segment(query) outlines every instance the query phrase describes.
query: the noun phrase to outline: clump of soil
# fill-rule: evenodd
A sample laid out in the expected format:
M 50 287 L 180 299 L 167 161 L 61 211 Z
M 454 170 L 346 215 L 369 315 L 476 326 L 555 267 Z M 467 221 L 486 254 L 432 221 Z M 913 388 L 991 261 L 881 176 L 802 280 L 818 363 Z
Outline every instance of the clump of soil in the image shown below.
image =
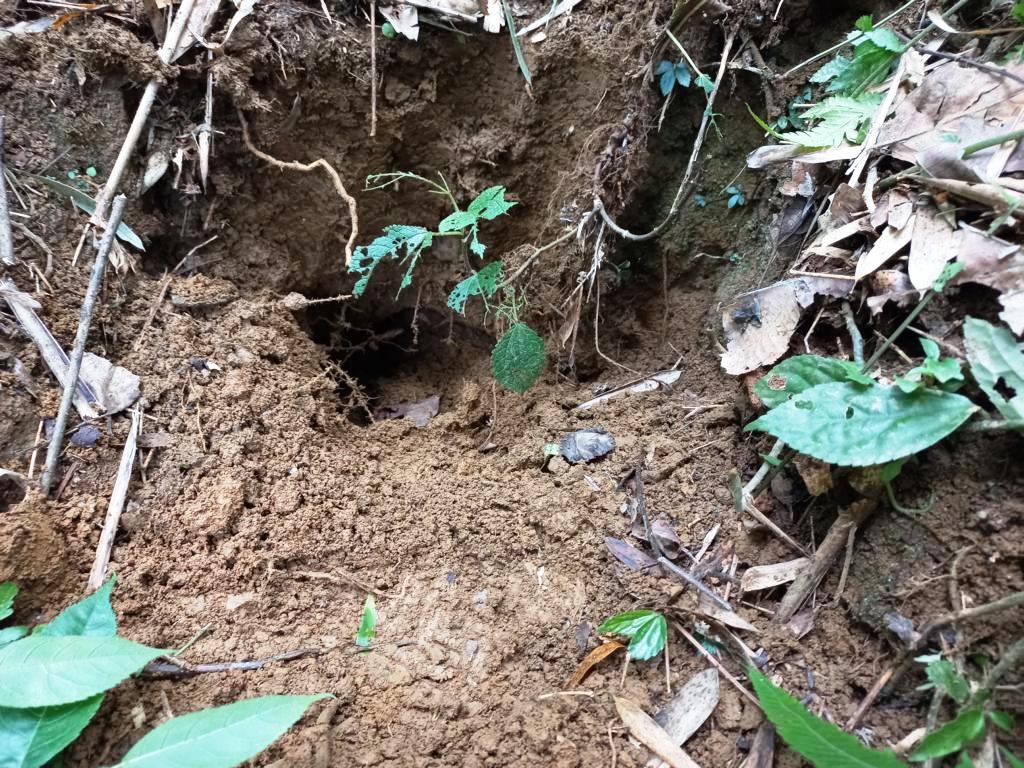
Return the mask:
M 184 132 L 202 122 L 205 81 L 199 59 L 185 59 L 158 107 L 146 153 L 186 148 L 178 191 L 171 174 L 130 206 L 127 221 L 148 243 L 135 271 L 109 277 L 89 347 L 141 375 L 147 431 L 167 433 L 169 445 L 143 451 L 144 478 L 134 481 L 110 565 L 118 577 L 114 603 L 124 636 L 153 645 L 178 646 L 206 628 L 187 654 L 194 661 L 257 659 L 308 647 L 319 654 L 255 671 L 125 683 L 111 694 L 64 764 L 110 764 L 163 716 L 260 694 L 328 691 L 337 697 L 256 760 L 257 765 L 594 765 L 608 761 L 612 694 L 628 696 L 650 712 L 668 698 L 659 664 L 633 664 L 620 690 L 617 666 L 601 666 L 584 681 L 590 695 L 554 696 L 598 639 L 593 630 L 607 616 L 632 607 L 671 607 L 682 598 L 674 583 L 625 570 L 603 542 L 629 533 L 620 482 L 644 455 L 650 458 L 647 503 L 694 552 L 714 525 L 721 526 L 715 546 L 742 566 L 789 560 L 786 545 L 737 519 L 725 481 L 729 470 L 751 471 L 768 445 L 739 431 L 750 409 L 736 382 L 721 371 L 714 331 L 718 301 L 773 269 L 764 236 L 768 207 L 749 178 L 747 209 L 692 211 L 658 243 L 611 250 L 596 287 L 602 304 L 584 307 L 573 370 L 554 340 L 565 321 L 561 300 L 593 256 L 571 245 L 546 253 L 521 284 L 557 364 L 523 397 L 495 387 L 489 370 L 494 324 L 451 317 L 443 302 L 463 270 L 458 252 L 430 254 L 413 287 L 393 302 L 398 276 L 380 271 L 363 300 L 289 311 L 279 298 L 290 291 L 323 298 L 352 288 L 341 262 L 352 222 L 326 177 L 280 172 L 248 153 L 241 140 L 235 108 L 247 111 L 257 145 L 282 160 L 327 158 L 356 193 L 365 175 L 393 170 L 443 174 L 463 202 L 491 183 L 505 185 L 521 204 L 487 229 L 492 252 L 515 266 L 525 244 L 551 241 L 600 194 L 636 230 L 658 221 L 667 209 L 704 106 L 696 95 L 677 95 L 658 134 L 660 99 L 643 76 L 671 3 L 588 0 L 526 51 L 536 82 L 527 96 L 505 35 L 466 37 L 425 27 L 420 43 L 378 40 L 381 82 L 377 136 L 369 138 L 368 47 L 362 16 L 343 14 L 330 26 L 315 5 L 261 4 L 214 66 L 216 151 L 205 195 Z M 789 665 L 788 687 L 812 694 L 841 723 L 877 678 L 886 645 L 875 629 L 890 606 L 920 621 L 945 610 L 946 592 L 934 579 L 967 542 L 976 549 L 960 566 L 960 588 L 979 604 L 1020 586 L 1018 524 L 991 538 L 987 527 L 1023 496 L 1009 463 L 1018 443 L 975 438 L 929 452 L 920 469 L 939 502 L 921 522 L 881 514 L 867 529 L 841 600 L 815 603 L 814 629 L 799 642 L 783 627 L 747 640 Z M 119 20 L 87 15 L 52 33 L 0 41 L 0 101 L 8 117 L 7 163 L 19 171 L 110 168 L 154 59 Z M 0 577 L 22 585 L 18 619 L 43 622 L 83 591 L 128 423 L 114 417 L 96 447 L 66 449 L 61 494 L 49 502 L 32 493 L 2 516 Z M 0 339 L 0 465 L 27 473 L 40 419 L 54 415 L 59 393 L 29 341 L 5 331 Z M 71 264 L 83 219 L 50 197 L 36 201 L 28 226 L 54 249 L 54 272 L 35 294 L 57 339 L 72 339 L 89 258 Z M 762 93 L 757 76 L 730 74 L 720 137 L 710 138 L 702 188 L 712 194 L 729 183 L 760 136 L 742 104 Z M 722 704 L 687 749 L 704 766 L 734 765 L 761 717 L 757 709 L 723 684 Z M 434 225 L 446 212 L 437 198 L 408 184 L 395 192 L 358 192 L 361 243 L 392 223 Z M 615 453 L 591 466 L 544 461 L 542 446 L 573 430 L 597 425 L 615 435 Z M 678 364 L 682 376 L 672 388 L 576 412 L 598 388 Z M 371 418 L 376 406 L 440 397 L 440 413 L 425 426 Z M 358 654 L 352 643 L 366 593 L 375 592 L 380 616 L 375 650 Z M 674 632 L 669 643 L 673 689 L 706 665 Z M 716 58 L 722 30 L 710 15 L 694 24 L 691 53 L 703 64 Z M 919 713 L 874 710 L 865 721 L 881 740 L 901 737 Z M 785 28 L 752 2 L 742 20 L 758 40 L 774 42 Z M 614 731 L 619 766 L 642 766 L 648 756 Z M 1008 621 L 998 618 L 971 626 L 971 641 L 985 648 Z M 820 509 L 804 518 L 805 539 L 829 525 L 836 510 Z M 522 4 L 529 19 L 548 9 L 539 2 Z M 32 376 L 28 384 L 6 362 L 16 359 Z M 738 609 L 757 621 L 758 605 Z M 835 594 L 836 573 L 822 591 Z

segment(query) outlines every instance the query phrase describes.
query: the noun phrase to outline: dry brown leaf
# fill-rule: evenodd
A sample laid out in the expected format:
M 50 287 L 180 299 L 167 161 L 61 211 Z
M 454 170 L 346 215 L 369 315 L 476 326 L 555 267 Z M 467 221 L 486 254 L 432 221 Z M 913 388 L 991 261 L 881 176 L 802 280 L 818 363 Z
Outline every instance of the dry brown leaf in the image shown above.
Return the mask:
M 859 281 L 879 268 L 892 258 L 911 242 L 915 227 L 916 217 L 912 216 L 900 230 L 890 226 L 886 228 L 876 241 L 870 250 L 863 254 L 858 261 L 855 270 L 855 276 Z
M 583 680 L 592 669 L 596 665 L 619 649 L 625 648 L 625 645 L 615 640 L 609 640 L 593 649 L 580 663 L 576 670 L 566 684 L 566 688 L 570 689 L 580 685 Z
M 697 609 L 707 617 L 715 620 L 727 626 L 747 631 L 758 633 L 760 631 L 745 619 L 732 611 L 721 608 L 713 603 L 707 596 L 701 594 L 698 599 Z
M 742 768 L 772 768 L 774 761 L 775 730 L 770 722 L 766 721 L 760 725 L 754 738 L 753 743 Z
M 572 410 L 577 411 L 588 410 L 596 406 L 627 395 L 643 394 L 663 388 L 668 388 L 680 378 L 682 372 L 678 370 L 667 370 L 655 373 L 648 377 L 634 380 L 613 389 L 607 391 L 577 406 Z
M 843 182 L 837 188 L 833 195 L 828 211 L 835 223 L 842 224 L 849 222 L 865 210 L 864 197 L 860 191 Z
M 787 144 L 773 144 L 760 147 L 749 154 L 747 158 L 748 167 L 754 169 L 762 169 L 771 165 L 796 159 L 803 163 L 826 163 L 853 160 L 860 152 L 862 147 L 845 145 L 839 147 L 806 153 L 802 146 Z
M 197 42 L 205 45 L 205 39 L 220 8 L 221 0 L 197 0 L 193 6 L 187 22 L 176 47 L 170 59 L 172 63 L 178 59 Z
M 955 258 L 957 254 L 957 241 L 954 230 L 948 225 L 935 208 L 929 206 L 919 209 L 917 216 L 908 264 L 908 272 L 910 283 L 919 290 L 928 289 L 941 274 L 947 262 Z
M 963 152 L 959 145 L 941 144 L 927 147 L 917 154 L 917 164 L 930 175 L 937 178 L 954 179 L 969 182 L 983 182 L 984 178 L 977 173 L 962 157 Z
M 744 592 L 758 591 L 775 587 L 793 581 L 796 577 L 811 561 L 807 558 L 798 558 L 793 560 L 769 565 L 755 566 L 747 569 L 741 578 L 740 588 Z
M 801 277 L 780 282 L 763 289 L 742 295 L 723 309 L 722 321 L 728 343 L 722 361 L 723 368 L 732 375 L 739 375 L 776 361 L 788 351 L 789 341 L 798 323 L 803 310 L 812 304 L 816 295 L 845 296 L 851 292 L 855 282 L 835 278 L 813 277 Z
M 714 711 L 720 699 L 719 678 L 717 670 L 711 667 L 693 676 L 676 694 L 671 701 L 659 710 L 654 719 L 675 743 L 681 746 L 695 733 Z M 648 768 L 660 768 L 665 765 L 661 760 L 654 758 L 647 763 Z
M 999 317 L 1018 335 L 1024 333 L 1024 255 L 1019 246 L 988 235 L 980 230 L 962 224 L 956 235 L 959 253 L 958 260 L 965 264 L 965 268 L 955 279 L 955 283 L 976 283 L 989 286 L 1000 292 L 999 300 L 1003 307 Z
M 869 218 L 865 216 L 851 221 L 828 231 L 816 238 L 815 245 L 820 246 L 832 246 L 846 239 L 855 235 L 869 233 L 874 234 L 875 228 L 871 223 Z
M 829 491 L 833 486 L 833 480 L 830 465 L 802 454 L 798 454 L 794 459 L 794 466 L 801 477 L 809 493 L 813 496 L 820 496 Z
M 898 269 L 878 270 L 868 277 L 868 281 L 874 295 L 867 298 L 867 304 L 873 315 L 879 313 L 887 302 L 892 301 L 899 306 L 906 306 L 920 297 L 920 292 L 914 289 L 906 272 Z
M 673 768 L 701 768 L 680 747 L 676 745 L 662 727 L 635 703 L 623 697 L 613 697 L 618 714 L 633 736 Z

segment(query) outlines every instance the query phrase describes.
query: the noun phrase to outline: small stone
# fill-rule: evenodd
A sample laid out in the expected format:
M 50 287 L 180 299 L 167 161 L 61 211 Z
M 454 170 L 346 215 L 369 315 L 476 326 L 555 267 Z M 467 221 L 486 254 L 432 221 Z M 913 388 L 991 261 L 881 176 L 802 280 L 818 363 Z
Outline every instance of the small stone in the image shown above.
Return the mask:
M 245 592 L 245 593 L 229 595 L 226 599 L 225 603 L 227 611 L 233 611 L 253 600 L 257 595 L 253 592 Z

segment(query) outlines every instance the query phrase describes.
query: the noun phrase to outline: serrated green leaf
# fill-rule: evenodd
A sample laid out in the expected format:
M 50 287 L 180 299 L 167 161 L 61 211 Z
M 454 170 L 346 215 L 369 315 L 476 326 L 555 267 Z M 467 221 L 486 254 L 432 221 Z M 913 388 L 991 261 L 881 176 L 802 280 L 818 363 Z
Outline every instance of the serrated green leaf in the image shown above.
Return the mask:
M 755 669 L 751 668 L 748 673 L 764 712 L 785 742 L 794 750 L 818 768 L 907 768 L 890 750 L 883 751 L 872 750 L 860 743 L 855 737 L 816 717 L 786 692 L 772 684 L 766 677 Z
M 523 394 L 538 378 L 544 366 L 546 354 L 543 340 L 525 323 L 517 322 L 500 338 L 492 352 L 492 371 L 496 380 L 508 389 Z
M 884 463 L 920 452 L 947 436 L 967 420 L 978 409 L 968 399 L 956 394 L 928 389 L 907 396 L 895 387 L 869 386 L 847 383 L 829 383 L 814 386 L 768 412 L 747 426 L 745 430 L 763 431 L 781 439 L 798 451 L 826 462 L 842 466 L 866 466 Z
M 119 637 L 87 636 L 54 637 L 33 635 L 0 648 L 0 706 L 19 708 L 55 706 L 82 700 L 109 689 L 136 672 L 158 656 L 168 653 L 166 649 L 151 648 Z
M 787 142 L 810 148 L 838 146 L 844 139 L 857 144 L 860 126 L 872 117 L 882 99 L 881 94 L 866 94 L 857 98 L 842 96 L 831 97 L 807 109 L 802 116 L 807 121 L 820 121 L 809 129 L 782 134 L 782 139 Z
M 455 211 L 444 218 L 438 225 L 438 231 L 443 233 L 454 232 L 460 232 L 472 225 L 478 220 L 478 215 L 469 211 Z
M 0 583 L 0 622 L 13 614 L 13 603 L 18 591 L 18 586 L 11 581 Z
M 702 73 L 695 79 L 695 85 L 703 90 L 709 97 L 714 89 L 714 82 L 706 73 Z
M 376 612 L 374 596 L 370 594 L 366 597 L 360 623 L 355 640 L 357 646 L 367 648 L 372 645 L 372 641 L 376 634 L 377 610 Z
M 597 632 L 604 634 L 614 634 L 631 639 L 627 651 L 631 658 L 638 660 L 650 659 L 662 651 L 667 640 L 667 623 L 664 615 L 657 611 L 641 609 L 621 613 L 610 617 L 598 627 Z
M 289 729 L 305 712 L 312 703 L 330 697 L 327 693 L 309 696 L 263 696 L 186 714 L 167 721 L 149 733 L 136 743 L 115 768 L 232 768 L 259 754 Z
M 49 187 L 53 190 L 71 199 L 78 208 L 91 215 L 96 211 L 96 201 L 90 196 L 78 188 L 64 184 L 48 177 L 26 174 L 31 178 Z M 130 244 L 141 251 L 145 251 L 145 247 L 136 233 L 122 221 L 119 225 L 116 234 L 119 239 Z
M 1012 332 L 1007 329 L 970 316 L 964 323 L 964 341 L 971 372 L 978 384 L 1001 414 L 1008 420 L 1024 420 L 1024 345 L 1018 344 Z M 1003 393 L 1008 390 L 1015 394 L 1007 400 Z M 1004 387 L 1002 393 L 999 388 L 1001 381 Z
M 0 647 L 4 646 L 10 643 L 20 639 L 28 634 L 28 628 L 24 626 L 12 626 L 0 630 Z
M 407 280 L 403 279 L 402 287 L 406 287 L 411 281 L 411 273 L 421 253 L 432 244 L 433 234 L 423 227 L 407 225 L 390 225 L 384 229 L 384 234 L 378 237 L 369 245 L 356 248 L 349 269 L 349 273 L 361 275 L 353 288 L 353 294 L 358 297 L 364 293 L 373 271 L 385 259 L 400 260 L 404 248 L 406 259 L 412 259 L 406 274 Z
M 798 355 L 790 358 L 777 365 L 755 383 L 754 390 L 766 408 L 771 409 L 785 402 L 791 397 L 819 384 L 848 381 L 852 377 L 861 377 L 859 366 L 853 362 L 813 355 Z M 868 378 L 867 383 L 873 383 Z
M 996 727 L 1008 733 L 1012 733 L 1015 728 L 1015 719 L 1010 713 L 999 710 L 994 710 L 988 713 L 989 718 Z
M 878 28 L 864 32 L 865 38 L 878 47 L 896 54 L 902 54 L 905 49 L 905 47 L 896 34 L 889 29 L 885 28 Z
M 826 88 L 826 92 L 847 95 L 861 94 L 866 90 L 884 81 L 888 75 L 893 63 L 897 60 L 900 54 L 878 45 L 870 39 L 865 39 L 855 47 L 853 60 L 841 73 L 834 77 Z
M 688 66 L 683 62 L 678 62 L 674 67 L 674 73 L 676 81 L 681 87 L 686 88 L 690 85 L 692 78 L 692 74 Z
M 841 55 L 838 55 L 817 70 L 810 76 L 809 81 L 816 83 L 825 83 L 843 74 L 852 64 L 851 60 Z
M 59 706 L 19 709 L 0 707 L 0 765 L 4 768 L 38 768 L 44 765 L 75 740 L 96 713 L 104 698 L 104 694 L 98 694 L 82 701 Z
M 505 200 L 505 186 L 492 186 L 480 193 L 470 204 L 468 211 L 486 220 L 493 220 L 498 216 L 506 214 L 517 202 Z
M 117 634 L 117 626 L 116 617 L 111 606 L 110 598 L 116 577 L 111 577 L 104 585 L 90 596 L 67 608 L 41 630 L 39 634 L 45 636 L 113 636 Z
M 934 732 L 927 735 L 910 757 L 911 761 L 918 762 L 933 758 L 938 758 L 954 753 L 975 742 L 985 734 L 985 714 L 979 709 L 969 709 L 960 713 L 957 717 Z
M 1010 768 L 1024 768 L 1024 761 L 1019 758 L 1011 752 L 1007 748 L 1000 746 L 1000 752 L 1007 762 Z
M 970 697 L 970 687 L 967 681 L 956 669 L 953 663 L 947 660 L 939 659 L 928 664 L 925 670 L 927 678 L 939 689 L 959 703 L 964 703 Z
M 458 283 L 449 295 L 447 302 L 448 307 L 459 314 L 464 314 L 465 304 L 470 296 L 482 295 L 488 298 L 495 293 L 502 274 L 502 261 L 495 261 Z

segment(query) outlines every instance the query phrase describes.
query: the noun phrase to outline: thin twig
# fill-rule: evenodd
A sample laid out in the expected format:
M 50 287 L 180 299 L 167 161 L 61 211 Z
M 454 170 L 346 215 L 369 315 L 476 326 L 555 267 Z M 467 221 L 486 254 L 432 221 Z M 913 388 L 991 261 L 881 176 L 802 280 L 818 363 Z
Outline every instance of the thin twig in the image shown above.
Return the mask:
M 713 106 L 726 70 L 731 49 L 736 35 L 736 31 L 730 31 L 727 36 L 713 88 L 708 97 L 707 102 L 687 166 L 669 211 L 664 220 L 649 232 L 638 235 L 622 228 L 610 217 L 599 196 L 595 195 L 593 212 L 599 214 L 610 229 L 623 238 L 630 241 L 646 241 L 659 236 L 668 226 L 677 214 L 682 204 L 692 191 L 694 182 L 693 176 L 698 158 L 710 124 L 713 118 Z
M 79 323 L 74 345 L 69 360 L 69 365 L 63 392 L 53 430 L 40 483 L 41 490 L 44 495 L 49 495 L 59 459 L 68 417 L 76 391 L 92 316 L 100 289 L 109 255 L 126 203 L 125 195 L 119 195 L 114 201 L 109 224 L 98 248 L 90 279 L 82 305 Z
M 963 54 L 954 54 L 932 49 L 922 45 L 915 45 L 914 49 L 923 54 L 946 60 L 968 65 L 977 69 L 1001 78 L 1009 79 L 1024 85 L 1024 78 L 1004 68 L 987 64 L 968 58 Z
M 231 671 L 251 671 L 261 669 L 269 664 L 276 662 L 284 662 L 319 656 L 322 651 L 317 648 L 306 648 L 279 654 L 265 659 L 216 663 L 193 664 L 172 656 L 163 656 L 157 661 L 151 662 L 143 668 L 142 674 L 149 676 L 164 677 L 184 677 L 207 673 L 217 673 Z
M 576 229 L 571 229 L 555 240 L 535 249 L 534 253 L 529 256 L 516 270 L 513 274 L 497 286 L 497 289 L 503 289 L 511 284 L 520 277 L 541 254 L 550 249 L 568 240 L 576 235 Z
M 14 254 L 13 243 L 6 187 L 6 178 L 4 170 L 5 122 L 5 116 L 0 113 L 0 262 L 8 266 L 13 266 L 17 263 Z
M 171 275 L 167 274 L 164 278 L 161 283 L 157 296 L 150 308 L 143 326 L 134 342 L 132 346 L 132 351 L 137 351 L 143 340 L 147 331 L 151 325 L 169 287 L 171 280 Z
M 332 165 L 322 158 L 306 164 L 294 161 L 281 161 L 258 149 L 253 143 L 249 131 L 248 126 L 241 109 L 237 111 L 245 145 L 255 156 L 280 169 L 296 170 L 302 172 L 312 172 L 317 168 L 323 168 L 331 179 L 338 194 L 347 205 L 351 222 L 351 231 L 345 246 L 346 266 L 350 265 L 353 257 L 353 247 L 358 235 L 358 213 L 355 199 L 348 193 L 339 175 Z
M 683 627 L 680 623 L 673 621 L 675 627 L 693 647 L 719 671 L 743 696 L 760 709 L 760 703 L 750 692 L 746 690 L 732 674 L 728 672 L 717 658 L 712 654 Z
M 376 41 L 376 0 L 370 0 L 370 49 L 371 69 L 370 73 L 371 77 L 371 115 L 369 135 L 372 138 L 376 136 L 377 126 L 377 54 L 376 50 L 377 46 Z
M 125 443 L 97 549 L 96 555 L 88 581 L 88 590 L 93 591 L 102 586 L 105 578 L 122 511 L 124 507 L 137 451 L 137 441 L 141 420 L 141 411 L 136 407 L 132 412 L 132 418 L 128 436 Z M 115 200 L 115 215 L 118 200 Z
M 864 358 L 863 353 L 864 347 L 863 338 L 856 324 L 856 321 L 851 307 L 848 301 L 842 302 L 842 311 L 851 340 L 854 362 L 860 366 L 864 366 Z

